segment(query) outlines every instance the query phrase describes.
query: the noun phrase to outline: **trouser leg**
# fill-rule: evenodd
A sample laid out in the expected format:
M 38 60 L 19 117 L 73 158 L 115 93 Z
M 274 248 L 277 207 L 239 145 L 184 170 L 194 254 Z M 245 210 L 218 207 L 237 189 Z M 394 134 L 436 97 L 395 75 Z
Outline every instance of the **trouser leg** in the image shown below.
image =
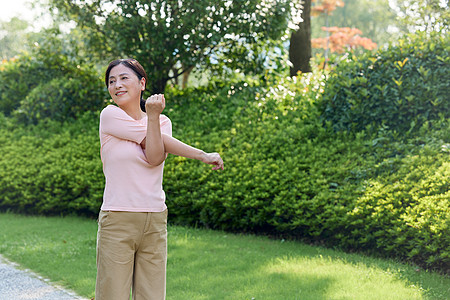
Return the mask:
M 153 213 L 148 213 L 144 232 L 142 240 L 136 252 L 134 268 L 133 291 L 133 300 L 161 300 L 165 299 L 166 287 L 167 242 L 167 209 L 163 212 Z
M 97 238 L 97 263 L 96 300 L 128 300 L 133 279 L 134 259 L 136 244 L 140 239 L 143 227 L 145 223 L 145 214 L 139 214 L 124 212 L 105 212 L 101 211 L 99 217 L 99 226 Z

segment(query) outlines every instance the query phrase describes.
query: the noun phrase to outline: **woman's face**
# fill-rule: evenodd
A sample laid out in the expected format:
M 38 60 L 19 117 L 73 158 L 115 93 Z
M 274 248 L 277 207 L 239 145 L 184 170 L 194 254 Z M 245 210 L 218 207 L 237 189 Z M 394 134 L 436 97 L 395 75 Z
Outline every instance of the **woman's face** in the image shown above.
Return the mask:
M 119 106 L 126 105 L 133 102 L 140 103 L 140 97 L 141 93 L 145 88 L 145 78 L 139 79 L 132 69 L 129 68 L 122 64 L 119 64 L 111 69 L 108 80 L 108 90 L 114 102 Z

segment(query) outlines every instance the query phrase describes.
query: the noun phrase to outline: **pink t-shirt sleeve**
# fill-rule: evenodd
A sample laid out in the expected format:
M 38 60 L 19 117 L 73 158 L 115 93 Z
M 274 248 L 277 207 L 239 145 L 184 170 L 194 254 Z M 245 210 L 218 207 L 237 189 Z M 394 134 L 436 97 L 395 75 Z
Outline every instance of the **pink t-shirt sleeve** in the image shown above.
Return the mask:
M 160 115 L 160 123 L 161 133 L 164 134 L 171 136 L 172 136 L 172 125 L 171 121 L 168 117 L 164 115 Z
M 120 139 L 132 141 L 137 143 L 141 143 L 146 136 L 147 127 L 145 123 L 135 120 L 129 116 L 126 112 L 119 108 L 113 105 L 108 105 L 101 113 L 100 118 L 100 122 L 101 130 L 103 134 L 110 135 Z

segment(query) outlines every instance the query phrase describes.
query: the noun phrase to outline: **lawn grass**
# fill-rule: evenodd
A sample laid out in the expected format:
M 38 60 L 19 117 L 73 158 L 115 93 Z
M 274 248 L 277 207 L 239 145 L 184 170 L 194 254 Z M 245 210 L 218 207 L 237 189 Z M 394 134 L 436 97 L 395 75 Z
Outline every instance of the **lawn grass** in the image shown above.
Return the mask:
M 186 299 L 262 299 L 450 299 L 450 278 L 390 260 L 382 260 L 355 254 L 348 254 L 319 247 L 313 247 L 296 242 L 273 240 L 263 237 L 230 234 L 216 231 L 169 226 L 167 293 L 167 300 Z M 86 297 L 93 297 L 95 284 L 95 253 L 97 225 L 95 220 L 73 217 L 28 217 L 8 213 L 0 215 L 0 254 L 24 267 L 32 270 Z

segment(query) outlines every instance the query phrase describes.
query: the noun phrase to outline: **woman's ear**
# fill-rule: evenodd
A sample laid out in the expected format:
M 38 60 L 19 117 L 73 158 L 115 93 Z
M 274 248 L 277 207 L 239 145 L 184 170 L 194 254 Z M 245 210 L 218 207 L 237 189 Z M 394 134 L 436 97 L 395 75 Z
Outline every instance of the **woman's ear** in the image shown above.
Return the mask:
M 141 91 L 145 91 L 146 83 L 145 77 L 142 77 L 140 81 L 141 87 Z

